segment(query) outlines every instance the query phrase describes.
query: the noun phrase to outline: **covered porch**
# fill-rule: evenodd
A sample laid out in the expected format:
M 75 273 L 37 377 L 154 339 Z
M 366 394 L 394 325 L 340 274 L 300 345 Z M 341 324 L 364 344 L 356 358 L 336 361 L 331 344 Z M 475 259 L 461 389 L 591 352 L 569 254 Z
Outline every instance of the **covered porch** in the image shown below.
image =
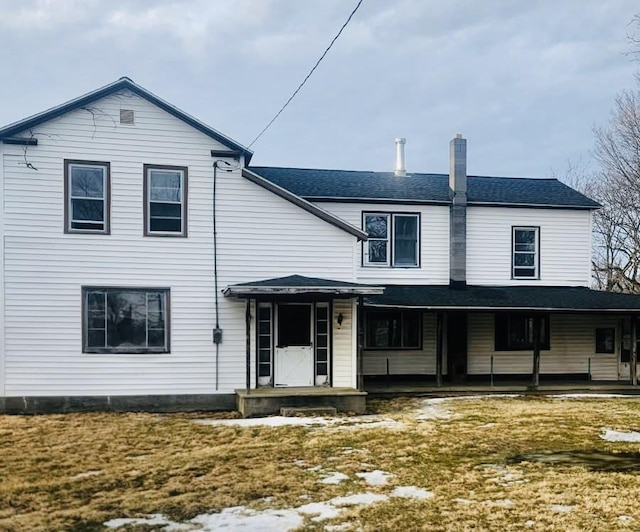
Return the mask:
M 384 294 L 365 297 L 365 317 L 366 339 L 364 357 L 365 388 L 372 393 L 383 393 L 385 389 L 412 391 L 477 389 L 502 391 L 549 390 L 565 388 L 586 389 L 600 384 L 617 388 L 637 385 L 638 341 L 638 317 L 640 313 L 640 296 L 597 291 L 582 287 L 516 286 L 487 287 L 483 286 L 459 287 L 394 285 L 385 287 Z M 403 330 L 403 341 L 385 333 L 384 327 Z M 412 333 L 415 323 L 419 323 L 420 331 Z
M 332 407 L 339 411 L 363 412 L 366 405 L 366 393 L 363 389 L 361 366 L 362 358 L 362 335 L 358 333 L 359 313 L 364 295 L 382 294 L 384 287 L 294 275 L 286 277 L 256 281 L 228 286 L 222 292 L 227 297 L 245 301 L 245 388 L 236 390 L 238 410 L 245 416 L 278 413 L 281 408 Z

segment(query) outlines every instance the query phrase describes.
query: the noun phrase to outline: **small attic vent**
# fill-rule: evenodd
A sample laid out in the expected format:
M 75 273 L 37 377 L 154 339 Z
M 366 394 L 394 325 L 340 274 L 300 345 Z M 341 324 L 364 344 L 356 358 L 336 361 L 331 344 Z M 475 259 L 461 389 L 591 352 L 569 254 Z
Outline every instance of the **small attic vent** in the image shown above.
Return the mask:
M 134 124 L 134 112 L 133 110 L 125 109 L 121 109 L 120 112 L 120 124 L 125 124 L 130 125 Z

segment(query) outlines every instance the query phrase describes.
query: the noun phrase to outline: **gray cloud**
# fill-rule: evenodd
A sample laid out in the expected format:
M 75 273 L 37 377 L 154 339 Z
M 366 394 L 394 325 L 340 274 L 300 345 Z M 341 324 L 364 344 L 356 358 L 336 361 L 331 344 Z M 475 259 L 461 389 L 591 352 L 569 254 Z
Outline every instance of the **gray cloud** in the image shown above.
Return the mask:
M 392 166 L 394 136 L 407 136 L 407 164 L 413 171 L 447 171 L 448 139 L 458 131 L 469 139 L 469 169 L 471 173 L 505 175 L 545 175 L 570 159 L 586 154 L 592 145 L 591 127 L 606 120 L 616 92 L 632 85 L 635 66 L 623 52 L 629 49 L 627 35 L 637 4 L 629 0 L 503 1 L 365 0 L 356 17 L 302 92 L 255 147 L 257 164 L 371 169 L 382 170 Z M 282 105 L 329 42 L 356 2 L 337 0 L 214 0 L 110 2 L 106 0 L 72 1 L 0 1 L 0 57 L 6 74 L 0 87 L 0 123 L 4 124 L 45 109 L 125 75 L 237 140 L 248 144 Z

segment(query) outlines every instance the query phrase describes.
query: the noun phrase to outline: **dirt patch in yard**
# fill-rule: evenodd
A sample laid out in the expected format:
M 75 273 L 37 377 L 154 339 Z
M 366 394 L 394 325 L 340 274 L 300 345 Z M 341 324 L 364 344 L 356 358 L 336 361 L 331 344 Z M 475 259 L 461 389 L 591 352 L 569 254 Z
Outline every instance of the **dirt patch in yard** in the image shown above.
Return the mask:
M 602 430 L 631 431 L 640 429 L 640 399 L 604 398 L 558 399 L 509 397 L 437 401 L 410 399 L 371 402 L 372 414 L 394 421 L 394 425 L 362 426 L 353 423 L 348 430 L 338 430 L 335 423 L 293 426 L 196 424 L 195 419 L 218 419 L 222 416 L 130 414 L 79 414 L 40 416 L 0 416 L 0 530 L 104 530 L 107 522 L 120 519 L 121 530 L 165 530 L 168 522 L 188 530 L 203 530 L 220 518 L 258 518 L 280 514 L 289 516 L 291 525 L 310 530 L 505 530 L 512 529 L 555 530 L 631 530 L 640 528 L 640 480 L 635 470 L 594 470 L 587 464 L 572 460 L 559 466 L 531 458 L 536 455 L 575 453 L 623 456 L 640 452 L 640 443 L 602 440 Z

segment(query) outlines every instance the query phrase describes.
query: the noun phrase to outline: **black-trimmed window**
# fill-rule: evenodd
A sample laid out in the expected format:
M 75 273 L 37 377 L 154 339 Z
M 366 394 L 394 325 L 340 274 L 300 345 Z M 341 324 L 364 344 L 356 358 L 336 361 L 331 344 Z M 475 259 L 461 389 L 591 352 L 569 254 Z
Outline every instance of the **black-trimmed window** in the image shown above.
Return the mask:
M 369 237 L 367 241 L 363 243 L 363 265 L 368 266 L 414 267 L 419 266 L 420 247 L 419 243 L 420 225 L 420 215 L 416 213 L 394 213 L 366 212 L 363 215 L 363 228 Z
M 83 305 L 83 352 L 90 353 L 166 353 L 170 351 L 169 338 L 169 289 L 82 287 Z
M 605 328 L 596 328 L 595 333 L 595 352 L 597 353 L 610 354 L 615 353 L 615 333 L 616 331 L 614 327 L 609 327 Z
M 65 228 L 65 233 L 97 233 L 108 234 L 110 229 L 109 225 L 110 183 L 110 163 L 106 162 L 71 160 L 64 160 Z
M 157 165 L 144 165 L 144 235 L 149 236 L 170 236 L 187 237 L 187 199 L 188 169 L 184 167 Z
M 495 351 L 507 351 L 532 350 L 534 345 L 534 336 L 533 315 L 525 313 L 497 313 L 495 316 Z M 541 315 L 541 320 L 539 345 L 541 350 L 550 350 L 550 338 L 549 315 Z
M 539 227 L 524 227 L 514 226 L 512 229 L 512 277 L 515 279 L 538 279 L 540 259 L 539 254 Z
M 421 312 L 414 310 L 365 310 L 365 348 L 370 349 L 421 349 Z

